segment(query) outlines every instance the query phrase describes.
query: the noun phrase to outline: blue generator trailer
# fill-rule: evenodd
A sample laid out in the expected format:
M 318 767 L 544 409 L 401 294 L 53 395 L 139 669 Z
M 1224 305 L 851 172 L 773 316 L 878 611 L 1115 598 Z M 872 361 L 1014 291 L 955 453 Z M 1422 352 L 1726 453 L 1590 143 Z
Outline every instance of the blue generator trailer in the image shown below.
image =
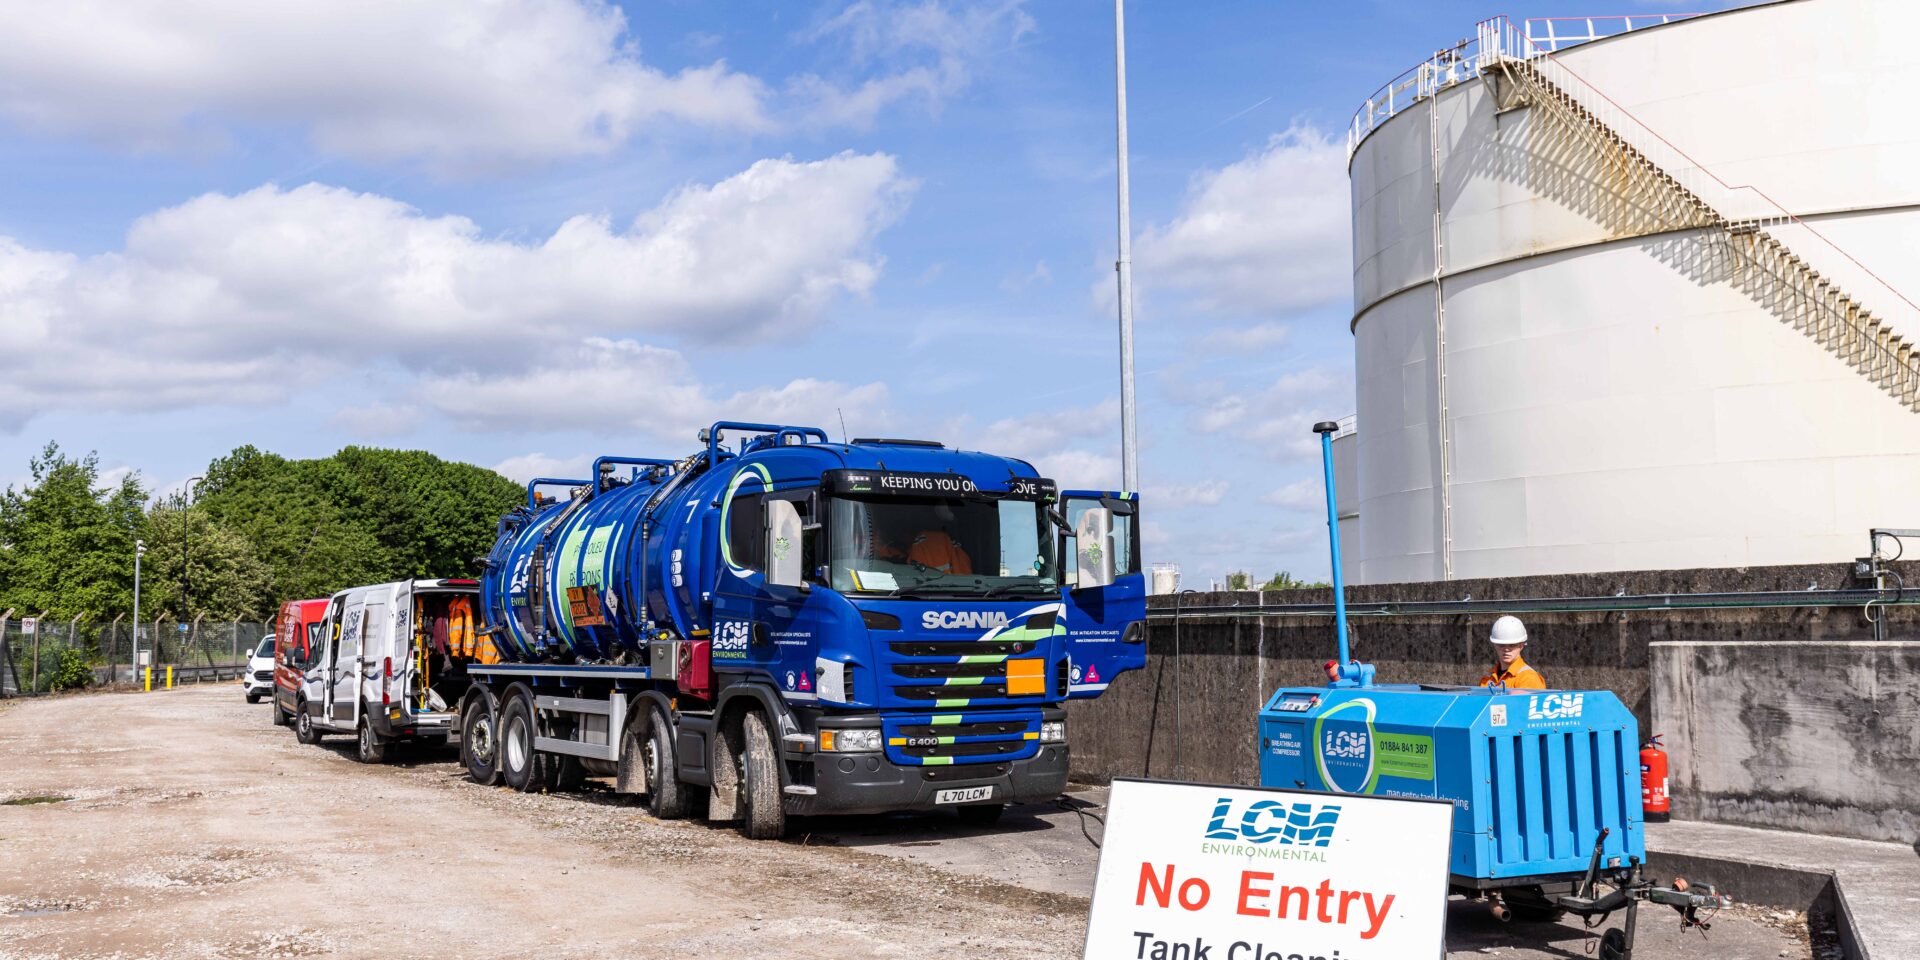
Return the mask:
M 1626 923 L 1603 934 L 1599 954 L 1606 960 L 1630 960 L 1638 905 L 1645 900 L 1675 907 L 1686 926 L 1708 926 L 1698 913 L 1729 902 L 1710 888 L 1694 890 L 1682 879 L 1661 887 L 1642 877 L 1646 851 L 1638 762 L 1639 730 L 1632 714 L 1612 692 L 1375 683 L 1373 666 L 1350 660 L 1337 536 L 1332 536 L 1338 676 L 1323 686 L 1279 688 L 1266 703 L 1257 721 L 1261 785 L 1332 793 L 1448 800 L 1454 809 L 1448 862 L 1453 893 L 1489 901 L 1496 918 L 1552 919 L 1571 912 L 1596 925 L 1615 910 L 1624 910 Z M 1331 435 L 1337 426 L 1329 421 L 1313 428 L 1321 435 L 1330 532 L 1334 531 Z

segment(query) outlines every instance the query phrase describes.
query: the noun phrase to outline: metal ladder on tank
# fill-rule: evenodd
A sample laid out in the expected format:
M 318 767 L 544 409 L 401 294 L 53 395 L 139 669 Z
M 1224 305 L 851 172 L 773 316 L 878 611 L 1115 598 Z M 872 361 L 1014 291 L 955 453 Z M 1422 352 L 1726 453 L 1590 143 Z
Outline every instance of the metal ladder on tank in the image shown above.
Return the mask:
M 1492 83 L 1500 110 L 1529 106 L 1543 113 L 1592 154 L 1607 182 L 1617 184 L 1625 202 L 1606 212 L 1620 236 L 1638 236 L 1697 228 L 1722 244 L 1734 263 L 1734 282 L 1784 322 L 1801 331 L 1911 411 L 1920 412 L 1920 349 L 1790 248 L 1774 231 L 1796 233 L 1828 248 L 1855 267 L 1865 279 L 1907 306 L 1920 325 L 1920 307 L 1802 220 L 1752 186 L 1726 184 L 1560 61 L 1547 47 L 1504 17 L 1480 22 L 1476 39 L 1479 75 Z M 1734 219 L 1706 198 L 1743 202 L 1762 211 L 1760 216 Z

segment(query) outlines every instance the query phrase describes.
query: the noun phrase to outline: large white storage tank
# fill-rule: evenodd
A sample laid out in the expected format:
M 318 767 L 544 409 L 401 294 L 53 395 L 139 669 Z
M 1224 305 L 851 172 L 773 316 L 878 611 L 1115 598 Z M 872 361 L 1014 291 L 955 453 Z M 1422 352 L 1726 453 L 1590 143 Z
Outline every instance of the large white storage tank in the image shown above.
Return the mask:
M 1801 277 L 1755 281 L 1754 229 L 1776 238 L 1831 284 L 1805 296 L 1861 305 L 1909 340 L 1920 338 L 1920 311 L 1901 296 L 1920 296 L 1920 134 L 1910 93 L 1920 89 L 1920 3 L 1862 0 L 1790 0 L 1666 23 L 1606 21 L 1483 25 L 1477 42 L 1440 57 L 1361 112 L 1352 141 L 1358 435 L 1351 438 L 1357 473 L 1346 567 L 1355 583 L 1623 570 L 1829 562 L 1863 554 L 1870 526 L 1920 527 L 1920 418 L 1903 386 L 1886 386 L 1898 342 L 1878 351 L 1821 341 L 1789 295 Z M 1548 33 L 1608 35 L 1536 58 L 1534 74 L 1569 90 L 1573 111 L 1485 59 Z M 1735 223 L 1663 226 L 1661 185 L 1644 183 L 1635 154 Z M 1582 126 L 1580 111 L 1620 134 L 1615 148 Z

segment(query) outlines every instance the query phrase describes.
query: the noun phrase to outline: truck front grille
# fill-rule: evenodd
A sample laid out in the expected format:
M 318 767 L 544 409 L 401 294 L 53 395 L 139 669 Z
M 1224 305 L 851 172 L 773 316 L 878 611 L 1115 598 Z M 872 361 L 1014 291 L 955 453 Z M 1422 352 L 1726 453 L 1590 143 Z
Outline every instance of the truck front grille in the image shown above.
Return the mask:
M 1039 745 L 1040 714 L 1037 710 L 1003 711 L 982 714 L 956 713 L 888 718 L 882 724 L 889 760 L 902 765 L 928 765 L 972 764 L 1025 759 L 1032 756 Z

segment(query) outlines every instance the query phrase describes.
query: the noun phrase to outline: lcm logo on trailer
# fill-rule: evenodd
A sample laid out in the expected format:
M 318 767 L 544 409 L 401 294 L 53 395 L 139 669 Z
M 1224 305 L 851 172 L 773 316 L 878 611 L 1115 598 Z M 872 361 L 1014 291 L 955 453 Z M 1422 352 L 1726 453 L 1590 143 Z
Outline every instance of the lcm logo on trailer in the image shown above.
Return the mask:
M 1558 693 L 1529 696 L 1528 715 L 1529 720 L 1559 720 L 1576 719 L 1582 717 L 1584 695 L 1579 693 Z
M 1338 822 L 1341 807 L 1337 804 L 1285 803 L 1270 799 L 1251 802 L 1235 823 L 1230 821 L 1234 804 L 1232 797 L 1220 797 L 1216 802 L 1206 834 L 1206 839 L 1236 841 L 1258 844 L 1277 842 L 1285 845 L 1327 847 Z

